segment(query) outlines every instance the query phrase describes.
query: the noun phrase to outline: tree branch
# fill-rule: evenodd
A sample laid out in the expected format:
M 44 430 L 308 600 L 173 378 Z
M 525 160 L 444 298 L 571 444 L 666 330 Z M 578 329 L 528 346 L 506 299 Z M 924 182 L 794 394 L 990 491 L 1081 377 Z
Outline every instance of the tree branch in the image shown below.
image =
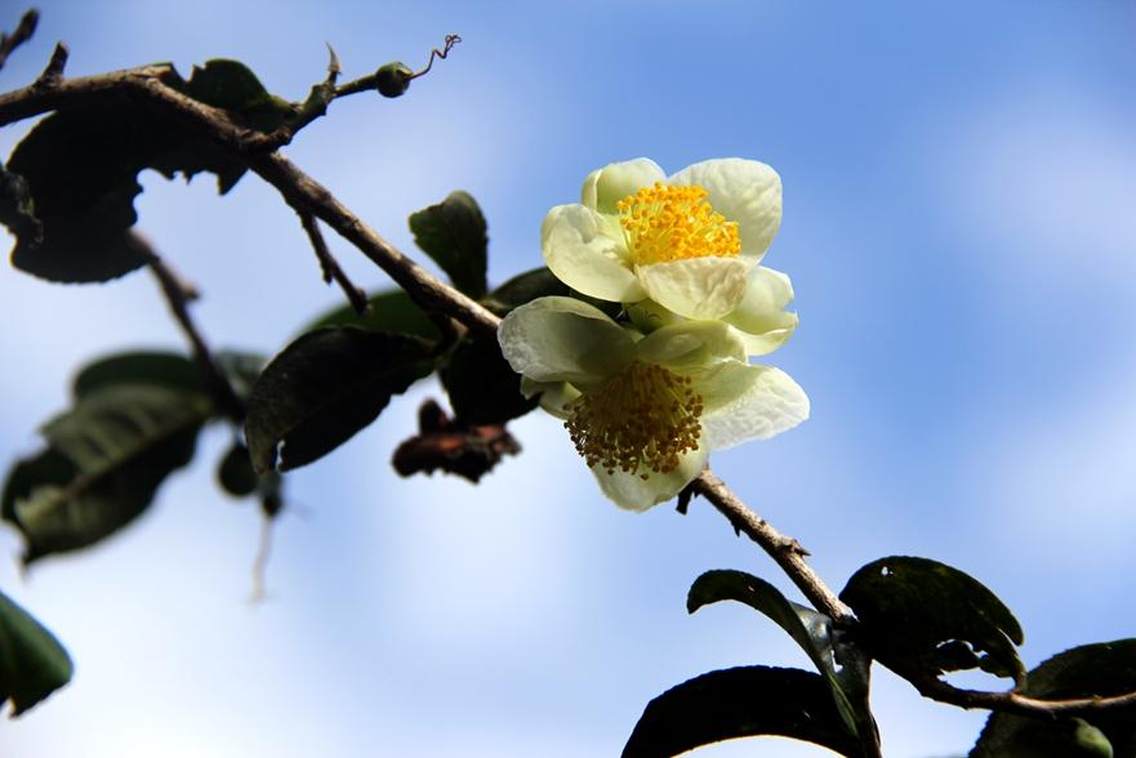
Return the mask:
M 316 218 L 308 211 L 297 211 L 302 225 L 308 236 L 322 270 L 324 281 L 328 283 L 336 282 L 343 292 L 353 309 L 360 315 L 365 314 L 368 308 L 368 300 L 365 292 L 351 282 L 330 251 L 320 230 Z
M 157 281 L 171 311 L 191 345 L 194 358 L 203 373 L 210 393 L 221 411 L 236 423 L 242 422 L 246 412 L 245 403 L 237 396 L 224 372 L 220 368 L 188 312 L 188 303 L 198 298 L 199 294 L 195 287 L 184 280 L 156 254 L 151 252 L 148 264 Z
M 272 144 L 272 135 L 254 131 L 237 124 L 223 111 L 193 100 L 164 83 L 174 72 L 169 65 L 156 65 L 67 80 L 44 76 L 33 85 L 0 96 L 0 126 L 65 106 L 73 106 L 110 92 L 128 92 L 160 105 L 242 158 L 251 170 L 276 188 L 301 218 L 319 218 L 379 266 L 428 314 L 451 317 L 475 333 L 493 335 L 501 319 L 462 293 L 441 282 L 375 232 L 320 184 L 284 157 L 264 149 Z M 782 534 L 746 506 L 719 478 L 707 469 L 693 483 L 694 490 L 708 499 L 734 526 L 766 551 L 816 608 L 844 626 L 855 624 L 855 617 L 804 560 L 808 554 L 797 540 Z M 1045 702 L 1011 692 L 997 693 L 959 690 L 936 680 L 929 682 L 913 682 L 924 696 L 966 708 L 974 707 L 1032 715 L 1078 713 L 1136 704 L 1136 692 L 1115 697 Z M 232 394 L 227 381 L 216 366 L 186 312 L 187 289 L 156 256 L 150 262 L 176 317 L 186 332 L 203 367 Z M 349 85 L 336 89 L 336 96 L 362 90 Z M 867 745 L 868 755 L 878 755 L 878 748 Z
M 1117 708 L 1136 707 L 1136 692 L 1110 696 L 1097 696 L 1056 700 L 1047 700 L 1030 697 L 1013 691 L 991 692 L 956 688 L 936 678 L 909 680 L 922 695 L 930 699 L 968 709 L 976 708 L 1035 717 L 1080 716 Z
M 23 14 L 15 30 L 11 35 L 0 33 L 0 69 L 4 66 L 11 53 L 19 46 L 33 37 L 38 21 L 39 15 L 37 10 L 30 9 Z

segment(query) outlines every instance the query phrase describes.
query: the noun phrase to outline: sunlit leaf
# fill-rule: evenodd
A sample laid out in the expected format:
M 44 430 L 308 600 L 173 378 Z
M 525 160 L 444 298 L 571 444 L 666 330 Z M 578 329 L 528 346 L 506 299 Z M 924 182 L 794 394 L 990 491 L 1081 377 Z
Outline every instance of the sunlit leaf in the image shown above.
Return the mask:
M 622 753 L 623 758 L 668 758 L 701 746 L 724 740 L 765 735 L 779 735 L 820 745 L 846 756 L 858 756 L 862 754 L 835 709 L 828 686 L 820 676 L 800 670 L 753 666 L 710 672 L 685 682 L 663 693 L 650 702 L 635 727 Z

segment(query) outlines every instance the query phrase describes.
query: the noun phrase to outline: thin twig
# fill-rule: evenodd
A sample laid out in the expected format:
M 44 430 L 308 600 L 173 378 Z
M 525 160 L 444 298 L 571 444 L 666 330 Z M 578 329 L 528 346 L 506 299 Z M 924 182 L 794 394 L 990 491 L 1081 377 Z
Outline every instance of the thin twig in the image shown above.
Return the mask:
M 377 71 L 337 87 L 335 91 L 336 98 L 364 92 L 376 91 L 378 85 L 379 73 Z M 408 81 L 423 76 L 430 71 L 436 58 L 445 59 L 456 44 L 461 43 L 462 39 L 458 34 L 449 34 L 445 36 L 442 50 L 436 48 L 432 49 L 427 63 L 423 69 L 408 75 Z
M 1037 717 L 1080 716 L 1118 708 L 1136 708 L 1136 692 L 1110 696 L 1098 696 L 1052 700 L 1035 698 L 1011 691 L 991 692 L 956 688 L 938 679 L 909 679 L 920 693 L 930 699 L 968 709 L 976 708 Z
M 30 39 L 33 35 L 38 23 L 39 15 L 37 9 L 30 9 L 22 16 L 15 30 L 11 35 L 0 33 L 0 69 L 4 66 L 9 56 L 16 48 Z
M 333 281 L 338 284 L 354 310 L 361 315 L 365 314 L 368 308 L 368 300 L 366 294 L 363 290 L 352 283 L 330 251 L 324 238 L 319 228 L 318 222 L 311 212 L 297 210 L 300 220 L 307 234 L 320 265 L 325 283 L 329 283 Z
M 224 373 L 217 364 L 211 352 L 189 314 L 187 304 L 198 298 L 199 294 L 195 287 L 184 280 L 164 261 L 156 254 L 151 254 L 148 264 L 156 279 L 171 311 L 191 345 L 194 358 L 204 375 L 210 392 L 221 411 L 236 423 L 242 422 L 246 411 L 245 404 L 236 394 Z
M 447 34 L 444 39 L 443 47 L 440 51 L 437 47 L 432 49 L 427 63 L 424 68 L 414 73 L 409 79 L 414 79 L 420 77 L 428 73 L 431 69 L 435 59 L 446 59 L 448 55 L 456 44 L 460 43 L 463 39 L 457 34 Z

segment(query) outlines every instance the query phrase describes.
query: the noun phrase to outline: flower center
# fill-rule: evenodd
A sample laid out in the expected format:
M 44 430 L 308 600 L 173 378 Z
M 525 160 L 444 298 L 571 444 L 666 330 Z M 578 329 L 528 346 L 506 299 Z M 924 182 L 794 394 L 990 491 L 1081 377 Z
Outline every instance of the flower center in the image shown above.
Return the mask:
M 641 265 L 711 256 L 737 256 L 741 248 L 738 223 L 728 221 L 707 202 L 708 191 L 698 185 L 672 186 L 657 182 L 651 187 L 645 187 L 617 202 L 619 220 L 626 233 L 634 262 Z
M 628 473 L 637 473 L 645 481 L 648 477 L 647 469 L 656 473 L 667 473 L 677 468 L 681 454 L 697 449 L 701 433 L 700 419 L 703 409 L 703 398 L 691 389 L 691 379 L 674 373 L 660 366 L 633 361 L 625 370 L 609 379 L 598 388 L 576 399 L 564 409 L 570 413 L 565 425 L 577 450 L 590 467 L 601 466 L 611 475 L 616 469 Z

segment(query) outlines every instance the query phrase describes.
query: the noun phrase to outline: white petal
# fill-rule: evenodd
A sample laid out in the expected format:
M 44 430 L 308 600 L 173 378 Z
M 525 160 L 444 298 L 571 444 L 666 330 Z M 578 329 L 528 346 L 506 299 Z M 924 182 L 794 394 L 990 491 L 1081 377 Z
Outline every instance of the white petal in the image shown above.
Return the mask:
M 751 272 L 743 298 L 735 309 L 722 319 L 745 333 L 744 337 L 749 355 L 763 355 L 775 350 L 787 341 L 798 324 L 797 314 L 784 311 L 785 306 L 793 299 L 794 293 L 788 276 L 775 270 L 758 266 Z
M 688 374 L 711 366 L 723 360 L 729 360 L 744 363 L 746 359 L 745 344 L 738 336 L 736 331 L 720 321 L 685 321 L 660 328 L 638 342 L 635 349 L 636 355 L 642 362 L 660 365 L 683 374 Z
M 780 178 L 774 169 L 761 162 L 736 158 L 709 160 L 694 164 L 678 172 L 669 179 L 670 184 L 697 185 L 707 189 L 711 206 L 729 220 L 738 222 L 742 248 L 742 255 L 760 260 L 771 243 L 779 228 L 782 214 L 782 187 Z
M 703 470 L 708 456 L 708 449 L 704 446 L 681 457 L 676 470 L 666 473 L 646 472 L 647 480 L 642 479 L 638 473 L 626 473 L 619 471 L 610 474 L 601 467 L 593 467 L 592 471 L 605 495 L 622 508 L 638 511 L 642 511 L 674 497 Z
M 705 411 L 702 419 L 705 442 L 712 449 L 726 448 L 752 438 L 767 439 L 791 428 L 808 418 L 810 410 L 809 400 L 803 389 L 783 371 L 773 367 L 727 362 L 721 364 L 700 380 L 696 378 L 694 389 L 703 396 Z
M 504 356 L 516 372 L 538 382 L 568 382 L 587 385 L 593 384 L 623 368 L 633 355 L 634 339 L 629 333 L 596 308 L 573 298 L 563 297 L 543 297 L 512 310 L 503 320 L 498 330 L 498 339 Z
M 666 182 L 666 176 L 662 169 L 652 160 L 645 158 L 638 158 L 629 161 L 613 163 L 591 172 L 585 180 L 582 190 L 582 203 L 587 207 L 604 214 L 617 215 L 616 202 L 644 187 L 652 186 L 656 182 Z
M 521 392 L 527 398 L 540 394 L 539 403 L 544 410 L 557 418 L 566 419 L 568 414 L 565 408 L 582 394 L 573 386 L 566 382 L 538 382 L 527 377 L 523 377 L 521 383 Z
M 635 271 L 647 295 L 654 301 L 677 314 L 694 319 L 715 319 L 724 316 L 735 308 L 745 293 L 747 274 L 753 263 L 752 259 L 737 257 L 703 257 L 646 265 L 636 266 Z
M 620 302 L 633 302 L 643 299 L 646 295 L 627 260 L 626 241 L 616 219 L 607 218 L 579 204 L 555 206 L 546 216 L 542 225 L 542 251 L 545 262 L 554 274 L 567 285 L 584 294 L 604 300 Z

